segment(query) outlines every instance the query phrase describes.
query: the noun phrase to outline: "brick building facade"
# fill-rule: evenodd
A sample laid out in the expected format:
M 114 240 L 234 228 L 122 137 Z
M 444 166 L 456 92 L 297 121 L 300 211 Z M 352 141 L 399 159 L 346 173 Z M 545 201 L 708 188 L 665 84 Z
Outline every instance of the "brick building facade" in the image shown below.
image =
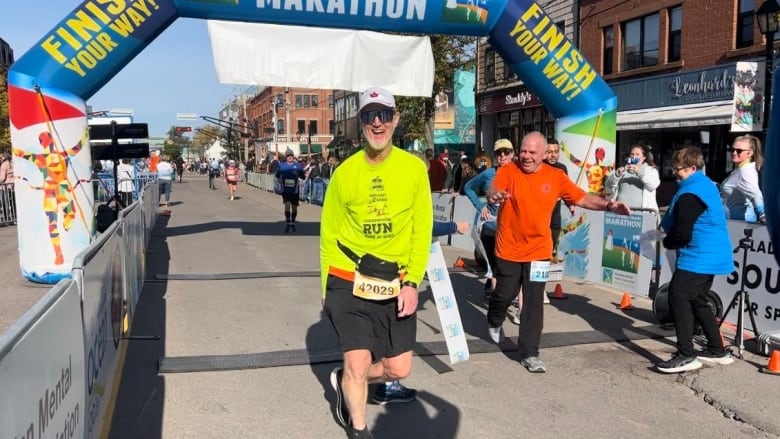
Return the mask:
M 698 145 L 705 151 L 708 174 L 718 182 L 732 169 L 727 149 L 732 139 L 743 132 L 732 131 L 734 83 L 737 61 L 759 62 L 758 70 L 764 69 L 764 38 L 756 23 L 755 12 L 762 4 L 762 0 L 660 0 L 652 2 L 640 0 L 582 0 L 580 12 L 580 51 L 608 82 L 618 96 L 617 143 L 617 156 L 621 157 L 636 143 L 651 144 L 664 182 L 659 192 L 659 202 L 664 205 L 675 184 L 670 164 L 673 151 L 681 145 Z M 756 93 L 763 93 L 763 81 L 758 81 Z

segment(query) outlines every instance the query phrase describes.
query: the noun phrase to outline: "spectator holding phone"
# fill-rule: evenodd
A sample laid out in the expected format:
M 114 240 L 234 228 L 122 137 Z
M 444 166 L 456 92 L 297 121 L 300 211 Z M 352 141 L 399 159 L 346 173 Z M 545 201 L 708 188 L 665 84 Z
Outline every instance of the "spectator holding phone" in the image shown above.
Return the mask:
M 618 168 L 607 177 L 605 184 L 607 191 L 611 193 L 613 200 L 625 203 L 633 209 L 651 210 L 658 213 L 658 206 L 656 198 L 656 190 L 660 184 L 660 178 L 649 147 L 645 145 L 635 145 L 631 149 L 626 165 Z

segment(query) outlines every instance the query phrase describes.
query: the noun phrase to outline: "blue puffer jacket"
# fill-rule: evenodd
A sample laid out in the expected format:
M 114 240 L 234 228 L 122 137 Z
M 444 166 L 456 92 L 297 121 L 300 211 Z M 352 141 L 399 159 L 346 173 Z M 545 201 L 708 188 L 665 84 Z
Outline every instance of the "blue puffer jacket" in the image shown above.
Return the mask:
M 718 191 L 714 183 L 700 170 L 678 183 L 678 188 L 661 223 L 661 227 L 668 233 L 674 226 L 674 217 L 676 204 L 680 196 L 687 193 L 695 195 L 707 206 L 705 211 L 700 215 L 693 227 L 692 239 L 687 246 L 677 249 L 677 256 L 676 267 L 693 273 L 717 275 L 730 273 L 734 270 L 732 250 L 725 214 Z

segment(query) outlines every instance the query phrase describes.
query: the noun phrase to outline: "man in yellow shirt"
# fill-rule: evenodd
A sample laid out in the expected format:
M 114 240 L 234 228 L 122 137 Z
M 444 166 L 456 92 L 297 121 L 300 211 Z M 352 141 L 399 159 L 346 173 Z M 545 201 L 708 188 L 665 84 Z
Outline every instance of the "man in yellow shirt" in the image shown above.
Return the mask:
M 373 87 L 360 94 L 359 117 L 368 146 L 343 162 L 331 177 L 322 208 L 320 251 L 324 309 L 336 332 L 344 354 L 344 367 L 333 369 L 330 379 L 337 395 L 336 414 L 339 421 L 353 438 L 372 438 L 366 423 L 366 403 L 369 383 L 378 383 L 405 378 L 411 372 L 412 352 L 416 336 L 417 285 L 423 278 L 429 254 L 433 221 L 432 201 L 426 167 L 422 160 L 392 145 L 392 136 L 401 115 L 396 112 L 394 96 L 385 89 Z

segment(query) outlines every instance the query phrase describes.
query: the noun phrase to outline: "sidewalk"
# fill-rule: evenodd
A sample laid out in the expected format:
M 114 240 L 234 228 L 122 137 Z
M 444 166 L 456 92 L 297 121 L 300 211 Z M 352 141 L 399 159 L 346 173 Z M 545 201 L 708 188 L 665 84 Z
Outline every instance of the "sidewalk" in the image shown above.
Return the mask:
M 19 263 L 17 226 L 0 226 L 0 277 L 3 281 L 0 287 L 0 335 L 6 331 L 30 308 L 51 289 L 53 285 L 37 284 L 29 281 L 22 276 Z
M 321 317 L 318 266 L 319 207 L 302 204 L 299 211 L 297 233 L 285 235 L 281 198 L 240 184 L 237 200 L 230 201 L 223 181 L 217 191 L 209 191 L 207 179 L 186 174 L 184 184 L 174 183 L 169 217 L 160 215 L 147 250 L 146 282 L 128 345 L 110 438 L 276 438 L 345 437 L 333 415 L 334 394 L 327 375 L 341 357 L 331 325 Z M 451 275 L 471 352 L 471 360 L 450 366 L 430 290 L 420 292 L 418 339 L 412 375 L 404 383 L 419 390 L 418 402 L 387 407 L 369 405 L 367 414 L 376 438 L 439 438 L 524 437 L 689 437 L 779 437 L 780 377 L 758 373 L 767 359 L 751 355 L 729 366 L 704 368 L 681 376 L 657 374 L 650 365 L 674 350 L 672 333 L 656 326 L 649 300 L 634 298 L 635 311 L 618 311 L 621 293 L 567 279 L 560 283 L 567 298 L 546 305 L 541 357 L 547 363 L 548 374 L 531 374 L 518 365 L 515 344 L 518 329 L 507 320 L 503 328 L 509 337 L 498 346 L 488 341 L 481 280 L 468 271 L 454 270 Z M 470 257 L 462 250 L 444 248 L 450 266 L 459 257 Z

